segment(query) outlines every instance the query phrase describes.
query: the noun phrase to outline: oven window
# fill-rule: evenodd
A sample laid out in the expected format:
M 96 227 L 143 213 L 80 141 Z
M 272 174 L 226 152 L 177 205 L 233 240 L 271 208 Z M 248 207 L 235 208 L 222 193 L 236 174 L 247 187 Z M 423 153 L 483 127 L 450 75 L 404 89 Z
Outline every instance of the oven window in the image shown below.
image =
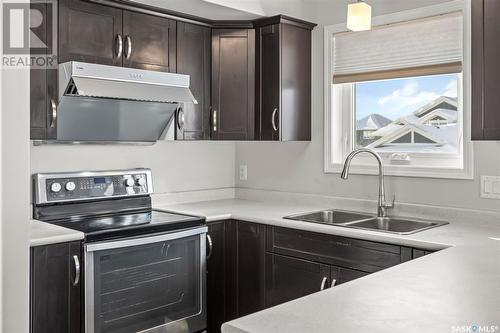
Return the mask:
M 200 235 L 180 239 L 149 244 L 94 252 L 94 332 L 136 332 L 178 321 L 174 326 L 183 325 L 189 325 L 187 321 L 180 320 L 199 314 L 202 308 L 200 269 Z M 177 327 L 175 331 L 189 331 L 188 327 L 183 328 Z

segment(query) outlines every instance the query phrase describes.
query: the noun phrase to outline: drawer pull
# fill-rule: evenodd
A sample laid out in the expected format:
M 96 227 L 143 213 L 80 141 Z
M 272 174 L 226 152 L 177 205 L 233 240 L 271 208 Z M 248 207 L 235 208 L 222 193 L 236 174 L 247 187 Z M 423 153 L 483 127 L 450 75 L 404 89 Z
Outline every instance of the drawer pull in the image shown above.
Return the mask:
M 326 286 L 327 280 L 328 280 L 327 277 L 323 277 L 320 287 L 320 291 L 324 290 Z
M 120 58 L 122 57 L 123 47 L 123 39 L 121 35 L 122 34 L 117 34 L 116 39 L 116 58 Z
M 126 50 L 125 57 L 126 59 L 130 59 L 132 51 L 132 44 L 131 37 L 127 35 L 125 39 Z
M 72 284 L 74 285 L 72 286 L 77 286 L 80 280 L 80 265 L 79 260 L 77 255 L 74 255 L 73 258 L 75 269 L 75 278 Z
M 211 258 L 213 251 L 213 244 L 211 236 L 207 234 L 206 237 L 208 245 L 208 253 L 206 258 L 207 260 Z
M 271 119 L 273 131 L 277 132 L 278 130 L 278 126 L 276 124 L 276 115 L 278 110 L 279 109 L 275 108 L 272 113 Z

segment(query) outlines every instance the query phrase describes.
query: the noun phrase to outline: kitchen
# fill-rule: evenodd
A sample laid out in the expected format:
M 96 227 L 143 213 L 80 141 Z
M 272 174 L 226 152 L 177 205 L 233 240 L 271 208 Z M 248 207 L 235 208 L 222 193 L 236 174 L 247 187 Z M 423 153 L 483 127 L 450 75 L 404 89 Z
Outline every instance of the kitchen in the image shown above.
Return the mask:
M 350 1 L 250 1 L 235 5 L 225 1 L 143 1 L 135 3 L 107 1 L 59 0 L 55 5 L 59 11 L 57 46 L 59 63 L 78 62 L 117 67 L 127 70 L 145 69 L 163 73 L 173 72 L 191 75 L 190 91 L 198 104 L 185 103 L 183 118 L 176 109 L 171 137 L 149 144 L 100 142 L 58 143 L 59 124 L 52 125 L 52 98 L 64 118 L 64 107 L 58 107 L 61 82 L 53 68 L 38 76 L 26 68 L 2 69 L 2 238 L 2 332 L 69 331 L 100 331 L 86 326 L 85 256 L 80 249 L 79 309 L 76 316 L 81 325 L 58 329 L 72 321 L 41 317 L 39 331 L 33 325 L 33 263 L 29 263 L 37 247 L 85 241 L 83 233 L 55 228 L 53 224 L 31 221 L 36 205 L 34 175 L 39 174 L 78 172 L 119 170 L 125 181 L 135 168 L 151 169 L 151 208 L 206 219 L 209 237 L 198 240 L 206 245 L 207 329 L 227 332 L 426 331 L 498 330 L 500 309 L 499 270 L 500 212 L 495 188 L 500 186 L 500 121 L 495 108 L 499 73 L 494 35 L 500 28 L 495 19 L 500 10 L 495 0 L 447 1 L 366 1 L 371 7 L 372 29 L 355 35 L 344 34 Z M 405 235 L 350 227 L 344 219 L 341 224 L 308 222 L 308 213 L 334 209 L 338 212 L 318 214 L 320 219 L 346 211 L 376 217 L 379 182 L 376 159 L 366 153 L 354 156 L 347 181 L 340 178 L 345 158 L 355 147 L 349 125 L 363 119 L 343 117 L 352 106 L 335 107 L 353 98 L 338 98 L 351 83 L 425 76 L 456 76 L 458 84 L 445 112 L 439 113 L 439 122 L 453 111 L 461 112 L 452 125 L 464 129 L 457 136 L 461 153 L 457 166 L 431 168 L 412 164 L 421 162 L 417 153 L 385 155 L 386 144 L 375 149 L 384 159 L 384 200 L 388 215 L 448 224 Z M 391 66 L 384 77 L 364 77 L 367 68 L 396 63 L 388 52 L 382 52 L 386 62 L 374 63 L 369 43 L 380 43 L 377 26 L 386 26 L 397 46 L 413 31 L 427 32 L 410 34 L 433 44 L 437 37 L 428 31 L 446 31 L 438 37 L 449 42 L 424 48 L 425 58 L 408 58 L 413 66 L 395 69 L 408 72 L 396 77 Z M 402 83 L 398 89 L 386 90 L 387 103 L 401 103 L 418 95 L 425 101 L 411 105 L 411 112 L 432 104 L 445 90 L 445 83 L 430 98 L 424 82 L 420 88 Z M 401 132 L 411 128 L 412 141 L 420 134 L 437 141 L 442 133 L 421 131 L 427 127 L 408 117 L 402 125 L 382 123 Z M 306 32 L 279 45 L 271 36 L 284 36 L 290 26 Z M 65 262 L 71 284 L 76 281 L 76 266 L 71 255 Z M 162 58 L 149 55 L 150 46 L 169 45 Z M 59 309 L 53 313 L 41 302 L 50 318 L 69 318 Z M 134 124 L 150 121 L 142 114 L 124 134 L 133 134 Z M 44 81 L 43 103 L 36 105 L 41 90 L 32 90 Z M 167 35 L 157 31 L 164 21 L 170 21 Z M 437 25 L 439 30 L 418 26 L 422 21 Z M 399 107 L 397 117 L 386 115 L 392 121 L 407 115 Z M 367 84 L 356 87 L 358 92 L 375 90 Z M 422 51 L 408 40 L 405 50 Z M 411 70 L 421 64 L 428 66 L 426 73 Z M 394 57 L 410 57 L 401 47 Z M 455 159 L 432 159 L 437 163 L 454 163 Z M 200 27 L 195 38 L 187 27 Z M 294 83 L 297 95 L 284 88 Z M 214 51 L 223 44 L 234 49 Z M 451 21 L 427 20 L 437 16 Z M 281 107 L 269 106 L 278 98 Z M 47 283 L 47 288 L 56 288 L 58 283 Z M 45 111 L 34 113 L 34 104 Z M 445 58 L 445 66 L 433 64 Z

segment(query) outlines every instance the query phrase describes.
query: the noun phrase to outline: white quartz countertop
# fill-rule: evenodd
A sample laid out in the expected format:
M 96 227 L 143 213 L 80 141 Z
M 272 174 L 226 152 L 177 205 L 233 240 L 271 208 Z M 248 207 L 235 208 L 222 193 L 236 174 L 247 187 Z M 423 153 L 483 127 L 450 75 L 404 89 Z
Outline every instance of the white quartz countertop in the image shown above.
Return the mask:
M 30 247 L 57 243 L 66 242 L 80 240 L 84 238 L 84 234 L 81 232 L 36 220 L 30 220 Z
M 409 235 L 400 235 L 328 225 L 286 219 L 282 217 L 296 214 L 310 212 L 323 209 L 333 209 L 337 207 L 312 205 L 306 203 L 292 205 L 274 202 L 262 202 L 239 199 L 229 199 L 169 205 L 170 204 L 158 204 L 153 207 L 157 209 L 180 213 L 204 216 L 209 221 L 228 219 L 242 220 L 252 222 L 323 233 L 369 240 L 434 250 L 438 250 L 457 245 L 481 244 L 487 237 L 495 237 L 500 238 L 500 219 L 497 224 L 490 221 L 483 221 L 479 218 L 469 221 L 449 220 L 450 224 Z
M 210 221 L 230 218 L 234 219 L 383 242 L 429 249 L 443 250 L 390 268 L 344 284 L 225 323 L 222 328 L 223 333 L 264 333 L 379 332 L 474 332 L 471 325 L 490 329 L 482 332 L 499 332 L 500 320 L 500 221 L 483 220 L 479 217 L 470 220 L 466 218 L 450 220 L 448 225 L 409 235 L 397 235 L 282 219 L 283 216 L 334 207 L 324 207 L 308 204 L 292 204 L 261 202 L 237 199 L 169 205 L 158 204 L 155 208 L 181 213 L 205 216 Z
M 383 332 L 474 332 L 471 325 L 478 325 L 476 332 L 499 332 L 500 320 L 500 220 L 465 214 L 456 214 L 456 218 L 448 219 L 451 224 L 410 235 L 399 235 L 282 219 L 284 216 L 331 208 L 343 208 L 324 204 L 314 204 L 309 201 L 279 202 L 236 199 L 228 199 L 178 204 L 155 204 L 153 208 L 180 213 L 204 216 L 208 221 L 233 219 L 395 244 L 440 251 L 311 295 L 225 323 L 222 329 L 224 333 L 262 333 Z M 38 221 L 31 221 L 31 246 L 83 239 L 84 235 L 79 232 Z

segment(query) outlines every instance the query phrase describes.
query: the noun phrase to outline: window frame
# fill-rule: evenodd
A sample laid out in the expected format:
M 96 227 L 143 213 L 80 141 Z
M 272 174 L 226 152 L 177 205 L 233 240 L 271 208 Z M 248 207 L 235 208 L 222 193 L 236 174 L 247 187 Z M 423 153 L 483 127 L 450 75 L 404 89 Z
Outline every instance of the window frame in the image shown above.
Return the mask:
M 464 34 L 463 51 L 463 70 L 459 80 L 459 107 L 462 111 L 457 123 L 462 125 L 460 129 L 462 154 L 460 158 L 461 167 L 457 167 L 457 155 L 446 153 L 411 153 L 412 161 L 426 162 L 417 166 L 405 163 L 391 164 L 386 163 L 384 167 L 387 175 L 413 177 L 464 179 L 473 179 L 473 147 L 470 135 L 471 117 L 471 28 L 471 5 L 470 0 L 456 0 L 440 4 L 379 16 L 373 18 L 373 25 L 377 26 L 444 14 L 459 10 L 463 12 L 463 30 Z M 333 85 L 333 36 L 338 33 L 346 31 L 346 23 L 324 27 L 324 41 L 325 111 L 324 173 L 340 173 L 347 154 L 354 149 L 356 134 L 354 130 L 355 116 L 353 111 L 355 104 L 354 84 Z M 369 156 L 360 155 L 353 161 L 350 171 L 355 174 L 378 174 L 378 168 L 376 162 Z M 392 153 L 382 153 L 383 158 L 387 159 Z M 338 133 L 341 133 L 340 139 Z

